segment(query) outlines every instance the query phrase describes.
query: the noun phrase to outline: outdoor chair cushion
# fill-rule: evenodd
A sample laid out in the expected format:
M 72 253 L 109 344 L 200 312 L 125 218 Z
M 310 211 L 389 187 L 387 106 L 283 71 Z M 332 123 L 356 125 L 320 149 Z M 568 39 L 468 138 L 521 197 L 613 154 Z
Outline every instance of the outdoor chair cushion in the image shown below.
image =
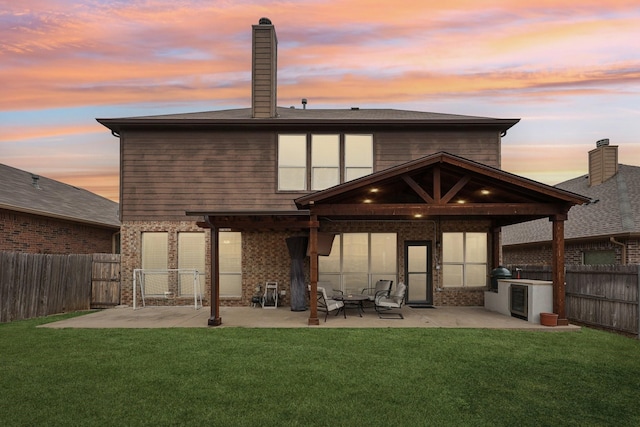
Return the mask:
M 319 286 L 317 287 L 318 293 L 318 311 L 325 311 L 325 323 L 329 312 L 340 309 L 340 308 L 344 307 L 344 303 L 342 301 L 338 301 L 328 297 L 325 287 Z
M 394 280 L 378 280 L 376 283 L 374 288 L 364 288 L 361 293 L 368 296 L 370 301 L 374 301 L 376 297 L 380 294 L 381 295 L 387 295 L 390 291 Z
M 406 285 L 403 283 L 398 283 L 395 290 L 388 297 L 383 295 L 377 296 L 375 300 L 375 307 L 377 312 L 381 315 L 383 311 L 388 310 L 401 308 L 404 302 L 406 290 Z M 396 314 L 401 318 L 403 318 L 401 312 Z

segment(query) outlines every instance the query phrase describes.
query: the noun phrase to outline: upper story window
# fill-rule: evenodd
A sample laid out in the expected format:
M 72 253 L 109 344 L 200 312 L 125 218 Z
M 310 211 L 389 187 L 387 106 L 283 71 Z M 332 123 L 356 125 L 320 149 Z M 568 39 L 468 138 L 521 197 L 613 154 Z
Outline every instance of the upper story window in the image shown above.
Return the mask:
M 279 135 L 278 144 L 278 190 L 302 190 L 306 189 L 307 177 L 307 148 L 306 135 Z
M 293 191 L 320 190 L 373 173 L 373 136 L 369 134 L 365 135 L 353 134 L 283 134 L 278 137 L 278 191 Z

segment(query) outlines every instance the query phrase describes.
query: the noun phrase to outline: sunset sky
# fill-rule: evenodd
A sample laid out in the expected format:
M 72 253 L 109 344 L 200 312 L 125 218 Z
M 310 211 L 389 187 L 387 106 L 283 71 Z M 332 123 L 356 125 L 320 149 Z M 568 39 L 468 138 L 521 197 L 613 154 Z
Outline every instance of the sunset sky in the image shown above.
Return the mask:
M 0 163 L 81 187 L 117 201 L 118 195 L 119 143 L 96 119 L 250 107 L 251 28 L 262 16 L 272 19 L 278 38 L 278 105 L 288 107 L 308 98 L 308 108 L 391 108 L 466 115 L 522 119 L 503 140 L 503 169 L 551 185 L 587 173 L 587 153 L 603 137 L 619 147 L 619 163 L 640 166 L 640 4 L 639 0 L 517 1 L 450 0 L 446 1 L 293 0 L 289 1 L 213 0 L 0 0 Z

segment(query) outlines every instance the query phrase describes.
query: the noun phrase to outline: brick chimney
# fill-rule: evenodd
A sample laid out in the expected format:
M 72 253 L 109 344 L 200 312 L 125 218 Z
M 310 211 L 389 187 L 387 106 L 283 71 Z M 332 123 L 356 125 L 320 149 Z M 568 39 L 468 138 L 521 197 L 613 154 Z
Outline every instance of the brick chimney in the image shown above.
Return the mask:
M 268 18 L 261 18 L 258 25 L 252 25 L 252 118 L 271 118 L 276 117 L 277 95 L 277 40 L 274 26 Z
M 603 139 L 596 142 L 597 148 L 589 152 L 589 186 L 593 186 L 601 184 L 617 174 L 618 170 L 618 146 L 609 146 L 609 139 Z

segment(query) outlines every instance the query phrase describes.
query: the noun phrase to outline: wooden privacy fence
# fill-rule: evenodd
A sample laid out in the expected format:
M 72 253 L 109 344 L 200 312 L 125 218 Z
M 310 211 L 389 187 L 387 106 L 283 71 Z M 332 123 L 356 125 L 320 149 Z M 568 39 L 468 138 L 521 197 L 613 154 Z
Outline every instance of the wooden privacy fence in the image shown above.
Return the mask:
M 640 335 L 640 306 L 639 302 L 640 288 L 640 265 L 566 265 L 566 312 L 569 319 L 581 323 L 633 334 Z M 515 278 L 517 268 L 521 269 L 520 274 L 521 278 L 544 280 L 552 280 L 551 266 L 507 266 Z
M 96 297 L 99 302 L 108 305 L 116 305 L 119 298 L 120 274 L 119 255 L 103 254 L 64 255 L 19 253 L 13 252 L 0 252 L 0 322 L 5 322 L 79 310 L 86 310 L 92 307 L 92 289 L 98 293 Z M 108 276 L 108 282 L 102 279 Z M 95 285 L 91 284 L 95 278 Z M 112 262 L 115 258 L 118 262 Z
M 121 275 L 120 274 L 120 255 L 116 254 L 93 254 L 91 285 L 91 308 L 109 308 L 120 304 Z

